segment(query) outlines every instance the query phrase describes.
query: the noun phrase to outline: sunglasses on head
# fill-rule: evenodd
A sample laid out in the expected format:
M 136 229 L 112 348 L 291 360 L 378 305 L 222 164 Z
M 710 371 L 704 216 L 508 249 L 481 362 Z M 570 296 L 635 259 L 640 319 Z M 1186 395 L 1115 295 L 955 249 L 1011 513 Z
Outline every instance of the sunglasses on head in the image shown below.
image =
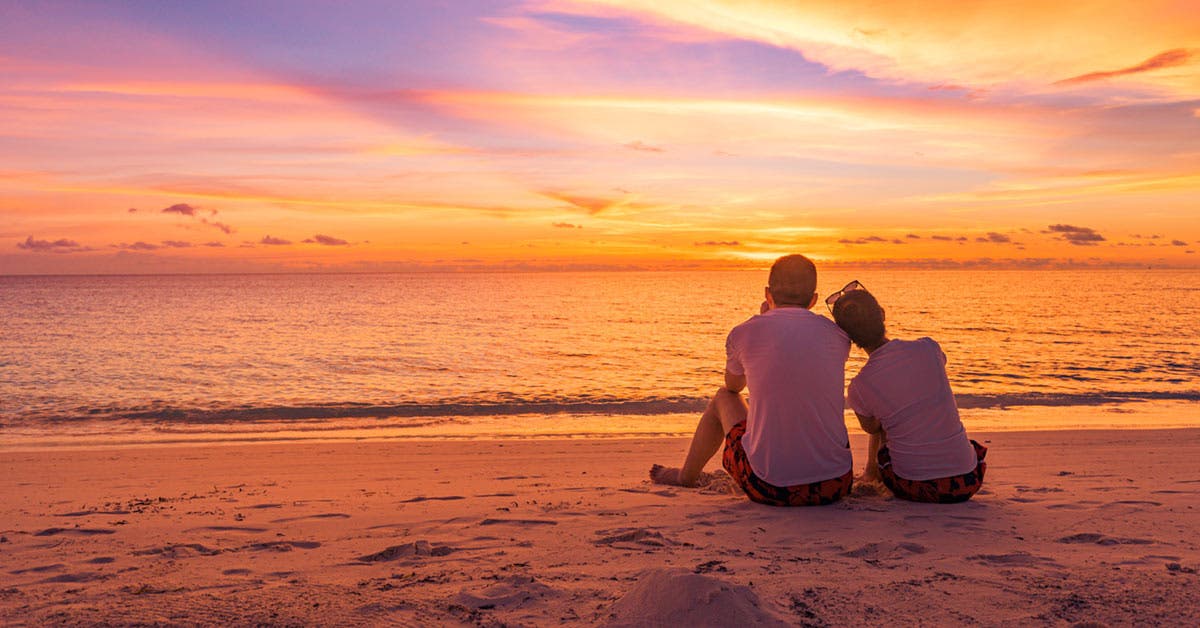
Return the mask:
M 865 290 L 865 288 L 857 279 L 847 284 L 840 290 L 828 296 L 825 300 L 826 304 L 831 314 L 837 300 L 847 293 L 858 290 Z

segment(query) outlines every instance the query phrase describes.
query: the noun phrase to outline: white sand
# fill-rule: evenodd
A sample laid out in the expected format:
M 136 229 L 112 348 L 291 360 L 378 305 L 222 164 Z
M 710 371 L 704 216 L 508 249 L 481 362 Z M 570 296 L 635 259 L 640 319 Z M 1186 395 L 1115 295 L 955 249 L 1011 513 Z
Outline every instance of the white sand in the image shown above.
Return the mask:
M 568 623 L 627 625 L 1059 624 L 1200 624 L 1200 430 L 976 433 L 990 448 L 986 489 L 965 505 L 923 505 L 863 494 L 827 508 L 781 509 L 752 504 L 736 494 L 657 487 L 643 480 L 650 463 L 679 464 L 687 442 L 679 439 L 607 439 L 360 443 L 161 447 L 0 454 L 0 616 L 5 624 L 46 623 L 546 625 Z M 856 458 L 861 461 L 865 439 L 855 437 Z

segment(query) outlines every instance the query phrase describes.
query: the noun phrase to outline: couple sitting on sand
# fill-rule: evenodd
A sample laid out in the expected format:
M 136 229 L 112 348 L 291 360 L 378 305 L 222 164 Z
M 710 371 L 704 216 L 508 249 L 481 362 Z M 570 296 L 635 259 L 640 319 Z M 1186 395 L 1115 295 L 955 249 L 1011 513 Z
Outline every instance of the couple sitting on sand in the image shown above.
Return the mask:
M 815 265 L 803 255 L 788 255 L 773 264 L 760 314 L 733 328 L 726 341 L 725 383 L 710 401 L 699 422 L 682 468 L 651 467 L 650 476 L 654 482 L 692 487 L 708 483 L 712 477 L 702 470 L 724 442 L 723 466 L 751 500 L 772 506 L 829 505 L 850 493 L 853 481 L 852 460 L 844 418 L 844 369 L 852 341 L 868 354 L 868 361 L 848 386 L 848 401 L 870 439 L 868 462 L 862 480 L 881 480 L 897 497 L 913 501 L 949 503 L 968 500 L 983 484 L 986 448 L 966 437 L 945 370 L 946 357 L 935 340 L 923 338 L 913 341 L 887 339 L 884 310 L 857 280 L 825 299 L 837 324 L 809 310 L 817 303 Z M 752 393 L 748 401 L 739 393 L 748 386 Z

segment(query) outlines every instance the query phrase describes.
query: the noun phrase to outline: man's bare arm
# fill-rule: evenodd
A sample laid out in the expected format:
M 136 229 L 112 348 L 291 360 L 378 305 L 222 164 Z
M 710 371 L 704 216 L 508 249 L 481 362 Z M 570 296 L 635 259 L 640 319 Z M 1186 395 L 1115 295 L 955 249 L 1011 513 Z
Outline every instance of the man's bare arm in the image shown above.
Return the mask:
M 737 393 L 741 392 L 746 386 L 746 378 L 744 374 L 740 375 L 736 375 L 726 371 L 724 376 L 725 382 L 725 388 L 732 392 Z

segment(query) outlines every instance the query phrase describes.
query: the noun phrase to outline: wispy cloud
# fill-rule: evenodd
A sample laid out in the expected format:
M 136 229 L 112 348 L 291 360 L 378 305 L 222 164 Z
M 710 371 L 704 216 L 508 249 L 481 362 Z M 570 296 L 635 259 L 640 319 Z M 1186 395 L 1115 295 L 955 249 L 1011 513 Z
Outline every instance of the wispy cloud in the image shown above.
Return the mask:
M 161 210 L 161 213 L 172 213 L 191 217 L 195 217 L 198 211 L 197 208 L 189 204 L 183 203 L 179 203 L 167 207 Z
M 580 225 L 567 222 L 555 222 L 551 225 L 556 228 L 569 229 L 582 229 L 584 226 Z
M 278 246 L 289 245 L 293 243 L 289 240 L 275 237 L 266 234 L 258 243 L 265 245 Z
M 622 204 L 623 199 L 618 199 L 580 195 L 551 191 L 544 191 L 540 193 L 546 197 L 567 203 L 571 206 L 585 211 L 591 215 L 599 214 Z
M 159 213 L 174 214 L 190 217 L 197 220 L 201 223 L 217 229 L 227 234 L 231 234 L 236 231 L 231 225 L 211 219 L 219 213 L 214 209 L 207 210 L 208 217 L 202 215 L 203 210 L 193 205 L 185 203 L 178 203 L 162 209 Z M 136 212 L 136 208 L 129 208 L 131 213 Z
M 24 250 L 35 252 L 70 253 L 93 250 L 84 246 L 74 240 L 64 238 L 55 240 L 41 240 L 28 236 L 25 241 L 16 243 L 17 248 Z
M 349 241 L 331 236 L 321 234 L 317 234 L 302 241 L 303 243 L 312 244 L 319 244 L 327 246 L 345 246 L 349 244 Z M 287 243 L 285 240 L 280 243 Z
M 732 247 L 741 246 L 741 242 L 736 240 L 730 241 L 722 241 L 711 240 L 707 241 L 694 242 L 694 246 L 701 247 Z
M 159 245 L 142 241 L 137 241 L 132 243 L 124 243 L 109 245 L 113 248 L 129 251 L 154 251 L 163 248 Z
M 200 221 L 204 224 L 214 227 L 226 234 L 231 234 L 235 232 L 235 230 L 232 226 L 225 223 L 207 219 L 208 218 L 201 218 Z
M 850 0 L 834 3 L 808 3 L 783 1 L 735 2 L 727 0 L 587 0 L 609 12 L 633 11 L 669 20 L 684 28 L 702 29 L 734 39 L 755 41 L 798 51 L 835 72 L 852 71 L 890 82 L 923 83 L 951 93 L 993 88 L 1028 89 L 1031 85 L 1048 85 L 1061 78 L 1113 74 L 1088 71 L 1096 67 L 1119 67 L 1119 75 L 1137 74 L 1141 80 L 1183 93 L 1194 93 L 1195 77 L 1150 75 L 1149 69 L 1178 65 L 1189 46 L 1195 46 L 1195 31 L 1179 25 L 1194 18 L 1187 3 L 1151 2 L 1126 10 L 1116 6 L 1082 13 L 1072 3 L 1002 2 L 964 5 L 945 2 L 932 11 L 927 1 L 904 0 L 882 3 L 871 0 Z M 1169 51 L 1127 68 L 1128 62 L 1156 46 Z
M 888 242 L 888 239 L 877 235 L 871 235 L 869 236 L 854 238 L 843 238 L 838 240 L 838 243 L 852 245 L 860 245 L 874 243 Z M 894 238 L 891 243 L 902 243 L 904 242 Z
M 661 153 L 665 151 L 663 148 L 655 146 L 649 145 L 641 141 L 635 141 L 622 145 L 626 148 L 637 151 L 656 153 Z
M 1055 224 L 1048 227 L 1046 233 L 1059 234 L 1060 238 L 1074 245 L 1087 246 L 1093 246 L 1098 243 L 1106 240 L 1103 236 L 1091 228 L 1064 224 Z
M 1101 80 L 1116 77 L 1147 72 L 1160 69 L 1184 65 L 1190 62 L 1195 55 L 1195 51 L 1187 49 L 1174 49 L 1156 55 L 1138 64 L 1120 69 L 1109 71 L 1091 72 L 1070 78 L 1057 81 L 1055 85 L 1071 85 Z

